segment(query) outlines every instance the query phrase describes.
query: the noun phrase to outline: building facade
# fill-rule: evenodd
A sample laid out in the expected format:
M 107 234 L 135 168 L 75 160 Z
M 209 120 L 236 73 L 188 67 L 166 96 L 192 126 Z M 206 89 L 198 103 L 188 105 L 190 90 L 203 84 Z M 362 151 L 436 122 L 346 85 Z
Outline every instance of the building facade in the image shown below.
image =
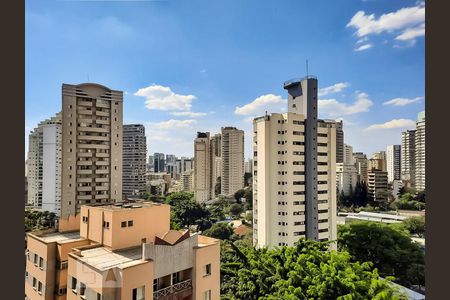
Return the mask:
M 153 168 L 155 173 L 158 173 L 165 172 L 166 168 L 165 155 L 164 153 L 154 153 L 153 158 L 154 162 L 153 163 Z
M 387 145 L 386 156 L 386 161 L 388 176 L 388 182 L 392 183 L 395 180 L 400 180 L 401 176 L 400 177 L 401 171 L 401 157 L 401 146 L 399 145 L 389 145 L 388 147 Z
M 415 186 L 417 190 L 425 190 L 425 111 L 423 111 L 418 114 L 418 118 L 416 123 L 415 142 L 415 165 L 416 169 L 415 176 Z
M 288 90 L 288 112 L 283 114 L 279 113 L 273 113 L 254 119 L 253 126 L 254 135 L 253 140 L 254 163 L 253 188 L 254 244 L 258 247 L 287 245 L 291 246 L 301 237 L 316 240 L 336 240 L 336 123 L 332 121 L 317 121 L 317 81 L 315 77 L 310 76 L 300 80 L 295 80 L 285 83 L 284 88 Z
M 388 181 L 387 172 L 379 170 L 373 170 L 369 171 L 368 176 L 368 197 L 372 200 L 378 202 L 382 202 L 386 203 L 388 200 L 389 191 L 388 190 Z
M 66 218 L 79 212 L 81 205 L 85 204 L 100 203 L 104 204 L 122 200 L 122 120 L 123 92 L 112 90 L 104 86 L 93 83 L 86 83 L 77 85 L 63 84 L 62 89 L 62 187 L 61 216 Z
M 368 181 L 368 179 L 369 161 L 368 160 L 366 154 L 361 152 L 356 152 L 352 154 L 355 160 L 355 165 L 358 175 L 358 181 L 364 181 L 366 185 Z
M 347 144 L 344 144 L 344 156 L 343 163 L 350 165 L 351 164 L 355 164 L 355 160 L 353 154 L 353 147 Z
M 339 163 L 343 163 L 344 161 L 344 140 L 343 121 L 341 120 L 336 122 L 336 162 Z
M 59 216 L 61 207 L 61 176 L 62 142 L 62 127 L 61 112 L 52 117 L 39 123 L 38 126 L 31 131 L 29 135 L 29 147 L 27 157 L 26 169 L 27 175 L 27 203 L 29 206 L 53 212 Z
M 210 139 L 210 132 L 198 132 L 194 144 L 194 192 L 195 198 L 197 202 L 204 202 L 212 198 L 211 191 L 212 191 L 211 174 L 211 162 Z
M 354 164 L 336 163 L 336 186 L 339 193 L 343 193 L 346 196 L 351 196 L 354 191 L 357 183 L 358 177 L 358 173 Z
M 415 140 L 416 130 L 408 130 L 402 133 L 401 156 L 401 179 L 405 184 L 405 186 L 410 187 L 415 187 L 415 175 L 416 171 L 415 154 L 416 147 L 415 146 Z
M 221 194 L 227 196 L 235 195 L 233 194 L 244 187 L 244 131 L 233 127 L 223 127 L 221 133 L 221 158 L 222 162 L 221 171 Z
M 146 181 L 146 163 L 147 151 L 145 131 L 145 127 L 140 124 L 127 124 L 123 126 L 123 166 L 122 185 L 123 195 L 125 199 L 129 197 L 139 197 L 143 195 L 145 191 Z
M 26 251 L 25 298 L 30 300 L 39 299 L 51 300 L 56 299 L 118 299 L 127 300 L 158 299 L 162 300 L 177 299 L 220 299 L 220 244 L 218 240 L 196 234 L 190 234 L 188 230 L 182 231 L 170 230 L 170 206 L 145 202 L 95 206 L 83 205 L 78 215 L 56 230 L 28 233 L 28 246 Z

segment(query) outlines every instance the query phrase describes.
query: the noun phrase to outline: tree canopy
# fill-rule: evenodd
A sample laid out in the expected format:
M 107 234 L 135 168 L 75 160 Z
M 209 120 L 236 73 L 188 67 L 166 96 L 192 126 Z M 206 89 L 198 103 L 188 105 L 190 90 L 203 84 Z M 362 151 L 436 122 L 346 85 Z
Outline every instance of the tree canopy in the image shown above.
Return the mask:
M 424 266 L 424 255 L 417 244 L 412 241 L 407 233 L 396 229 L 397 227 L 382 223 L 366 221 L 355 221 L 348 224 L 339 226 L 338 231 L 338 245 L 340 250 L 348 251 L 352 257 L 353 261 L 368 261 L 373 262 L 374 266 L 379 270 L 381 276 L 391 276 L 395 277 L 396 282 L 406 286 L 417 285 L 417 284 L 424 285 L 424 279 L 417 275 L 410 277 L 410 273 L 417 272 L 418 266 Z
M 224 222 L 219 222 L 221 223 L 216 223 L 211 226 L 212 227 L 208 229 L 203 232 L 204 235 L 223 240 L 228 240 L 233 234 L 233 229 L 228 223 Z
M 55 223 L 57 218 L 55 213 L 47 211 L 27 210 L 29 209 L 25 210 L 25 221 L 24 219 L 25 227 L 25 232 L 31 231 L 38 230 L 46 229 L 55 227 Z
M 412 235 L 416 235 L 420 237 L 420 238 L 424 237 L 425 233 L 425 217 L 423 216 L 415 216 L 408 218 L 403 221 L 403 222 L 406 228 L 410 233 Z
M 315 299 L 319 300 L 332 299 L 408 299 L 389 284 L 387 280 L 381 279 L 371 263 L 367 262 L 363 263 L 352 261 L 349 252 L 328 251 L 328 244 L 301 239 L 293 247 L 267 248 L 256 249 L 243 243 L 238 246 L 230 242 L 223 243 L 221 254 L 221 299 L 274 299 L 287 299 L 292 300 Z

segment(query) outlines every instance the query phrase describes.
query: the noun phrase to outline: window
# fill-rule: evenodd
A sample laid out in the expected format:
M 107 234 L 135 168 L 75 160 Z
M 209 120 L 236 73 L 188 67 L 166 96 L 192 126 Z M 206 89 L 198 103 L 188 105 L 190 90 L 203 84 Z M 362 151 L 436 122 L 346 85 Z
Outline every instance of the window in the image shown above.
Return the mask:
M 86 286 L 84 283 L 80 282 L 80 297 L 84 299 L 85 298 Z
M 43 267 L 44 261 L 42 257 L 40 257 L 39 260 L 39 268 L 43 269 Z
M 95 299 L 100 300 L 102 299 L 102 295 L 99 293 L 97 293 L 97 298 Z
M 203 300 L 211 300 L 211 290 L 209 290 L 205 292 L 203 294 Z
M 158 290 L 158 279 L 154 279 L 153 282 L 153 290 L 154 292 Z
M 103 227 L 107 229 L 109 229 L 109 222 L 104 221 L 103 223 Z
M 37 279 L 33 277 L 33 286 L 32 284 L 33 288 L 34 289 L 36 290 L 37 286 Z
M 134 226 L 133 225 L 133 221 L 131 220 L 129 221 L 128 222 L 128 227 Z
M 143 287 L 134 288 L 132 292 L 132 299 L 135 300 L 145 300 L 145 286 L 141 286 Z
M 178 273 L 176 272 L 177 273 L 173 273 L 172 276 L 172 285 L 173 285 L 179 282 L 178 280 L 179 276 L 178 278 Z
M 38 264 L 38 255 L 34 254 L 34 265 L 37 266 Z
M 37 290 L 39 294 L 42 294 L 42 284 L 39 280 L 38 285 L 38 286 Z
M 205 264 L 204 271 L 204 276 L 208 276 L 211 275 L 211 264 L 207 264 L 206 266 Z
M 87 223 L 88 221 L 88 217 L 87 216 L 83 216 L 83 223 Z
M 74 277 L 72 277 L 71 286 L 72 291 L 75 293 L 77 293 L 77 279 Z
M 124 228 L 122 227 L 127 227 L 127 223 L 128 222 L 125 221 L 121 222 L 121 227 Z

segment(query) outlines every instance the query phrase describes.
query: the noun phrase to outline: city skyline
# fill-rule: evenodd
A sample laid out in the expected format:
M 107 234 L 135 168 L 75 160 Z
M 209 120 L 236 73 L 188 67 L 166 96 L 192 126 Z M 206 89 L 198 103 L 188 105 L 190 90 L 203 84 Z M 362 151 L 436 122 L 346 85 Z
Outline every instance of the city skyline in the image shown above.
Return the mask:
M 416 114 L 424 109 L 424 3 L 412 1 L 391 2 L 385 1 L 351 1 L 341 4 L 331 2 L 315 3 L 293 3 L 282 7 L 266 2 L 257 14 L 244 4 L 240 11 L 236 11 L 236 2 L 221 3 L 221 16 L 212 16 L 204 12 L 219 8 L 219 4 L 207 3 L 209 10 L 201 11 L 190 5 L 173 1 L 137 3 L 111 3 L 106 6 L 101 3 L 71 2 L 41 3 L 39 5 L 26 1 L 26 152 L 28 147 L 28 134 L 37 124 L 60 110 L 60 88 L 62 83 L 98 82 L 115 89 L 124 90 L 124 124 L 139 123 L 146 125 L 149 153 L 161 152 L 193 157 L 193 141 L 198 130 L 219 133 L 221 127 L 234 126 L 245 130 L 245 158 L 251 158 L 252 118 L 268 112 L 280 113 L 285 104 L 281 83 L 293 77 L 301 77 L 306 74 L 305 60 L 309 59 L 309 73 L 320 77 L 319 103 L 320 119 L 344 119 L 345 143 L 352 145 L 355 152 L 371 153 L 385 149 L 388 144 L 400 144 L 402 130 L 415 128 Z M 302 29 L 303 38 L 288 40 L 295 28 Z M 91 45 L 88 54 L 80 50 L 87 45 Z M 42 65 L 46 66 L 46 76 L 41 76 Z M 342 10 L 332 9 L 336 6 L 344 6 Z

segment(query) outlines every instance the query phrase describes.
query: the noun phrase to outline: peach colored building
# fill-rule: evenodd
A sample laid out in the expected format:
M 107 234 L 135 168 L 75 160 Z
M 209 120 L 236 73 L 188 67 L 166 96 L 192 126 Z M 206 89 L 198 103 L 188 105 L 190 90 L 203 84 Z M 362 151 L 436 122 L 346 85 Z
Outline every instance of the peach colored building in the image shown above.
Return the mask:
M 170 230 L 170 205 L 147 202 L 128 204 L 119 203 L 114 205 L 85 205 L 81 207 L 79 217 L 60 223 L 59 231 L 36 232 L 28 234 L 25 293 L 27 299 L 141 300 L 158 299 L 162 300 L 189 299 L 195 300 L 220 299 L 220 244 L 218 240 L 185 231 Z M 73 229 L 73 223 L 78 222 L 79 231 L 63 231 L 67 229 Z

